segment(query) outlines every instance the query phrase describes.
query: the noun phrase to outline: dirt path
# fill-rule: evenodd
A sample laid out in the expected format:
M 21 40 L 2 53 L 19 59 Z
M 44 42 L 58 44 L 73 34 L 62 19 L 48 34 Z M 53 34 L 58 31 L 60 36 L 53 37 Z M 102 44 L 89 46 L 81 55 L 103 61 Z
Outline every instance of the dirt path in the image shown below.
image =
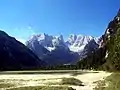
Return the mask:
M 93 90 L 94 87 L 95 89 L 96 83 L 93 83 L 100 80 L 104 80 L 107 76 L 111 75 L 111 73 L 103 72 L 104 71 L 100 71 L 97 73 L 88 73 L 80 75 L 79 75 L 76 77 L 74 77 L 80 80 L 84 83 L 85 86 L 71 86 L 77 90 Z

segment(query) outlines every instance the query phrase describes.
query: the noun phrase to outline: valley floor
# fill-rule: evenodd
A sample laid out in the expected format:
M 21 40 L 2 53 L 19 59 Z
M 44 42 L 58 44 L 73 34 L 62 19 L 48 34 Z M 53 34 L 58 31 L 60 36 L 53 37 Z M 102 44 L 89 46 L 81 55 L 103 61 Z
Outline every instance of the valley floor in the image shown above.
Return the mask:
M 8 89 L 24 87 L 34 86 L 38 87 L 36 86 L 67 86 L 65 85 L 60 85 L 59 82 L 64 78 L 75 78 L 81 81 L 82 81 L 84 86 L 66 85 L 69 87 L 71 87 L 77 90 L 92 90 L 96 87 L 97 83 L 94 83 L 100 80 L 102 80 L 106 78 L 108 76 L 112 74 L 107 72 L 101 71 L 90 71 L 84 70 L 86 71 L 78 70 L 55 70 L 53 71 L 23 71 L 7 72 L 1 72 L 0 75 L 0 85 L 2 85 L 4 86 L 0 86 L 0 90 L 4 90 Z M 3 84 L 7 84 L 7 86 L 6 86 Z M 10 87 L 9 85 L 10 83 Z

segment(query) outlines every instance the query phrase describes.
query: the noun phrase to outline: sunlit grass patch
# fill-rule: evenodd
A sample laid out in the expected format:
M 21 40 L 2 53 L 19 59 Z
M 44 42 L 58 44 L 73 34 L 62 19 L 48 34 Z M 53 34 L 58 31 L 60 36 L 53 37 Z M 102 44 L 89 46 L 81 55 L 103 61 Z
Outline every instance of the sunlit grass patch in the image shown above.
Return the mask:
M 28 87 L 22 87 L 9 89 L 7 90 L 76 90 L 72 88 L 71 87 L 63 86 L 30 86 Z
M 82 81 L 79 80 L 75 78 L 63 78 L 60 83 L 62 84 L 60 85 L 70 85 L 83 86 L 83 85 Z
M 107 77 L 104 81 L 100 81 L 97 86 L 97 88 L 96 86 L 94 90 L 120 90 L 120 73 L 113 73 L 113 74 Z M 108 84 L 107 86 L 105 85 Z
M 15 86 L 13 84 L 5 83 L 7 84 L 1 83 L 0 86 L 0 88 L 9 88 Z

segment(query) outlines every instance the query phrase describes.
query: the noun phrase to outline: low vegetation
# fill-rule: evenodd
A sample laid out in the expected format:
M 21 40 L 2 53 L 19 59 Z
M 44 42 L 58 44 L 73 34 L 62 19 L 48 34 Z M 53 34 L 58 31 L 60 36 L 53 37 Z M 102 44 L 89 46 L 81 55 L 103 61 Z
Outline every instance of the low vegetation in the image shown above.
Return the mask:
M 31 87 L 27 87 L 13 88 L 7 90 L 75 90 L 73 88 L 65 86 L 29 86 Z
M 93 90 L 120 90 L 120 73 L 113 73 L 113 74 L 109 76 L 104 80 L 106 81 L 102 81 L 98 82 L 98 84 L 96 88 Z M 108 84 L 108 85 L 107 86 L 107 84 Z
M 61 82 L 62 85 L 74 85 L 79 86 L 83 86 L 83 85 L 82 81 L 79 80 L 75 78 L 63 78 Z
M 9 88 L 13 86 L 14 86 L 14 85 L 7 83 L 6 84 L 2 83 L 3 84 L 0 84 L 0 90 L 1 90 L 1 88 Z

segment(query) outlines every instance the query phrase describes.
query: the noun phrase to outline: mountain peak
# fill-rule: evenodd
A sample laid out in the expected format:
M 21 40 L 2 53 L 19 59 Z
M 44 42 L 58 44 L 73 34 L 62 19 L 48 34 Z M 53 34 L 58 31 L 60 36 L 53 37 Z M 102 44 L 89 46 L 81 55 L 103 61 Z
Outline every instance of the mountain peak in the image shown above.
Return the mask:
M 96 38 L 95 38 L 91 36 L 86 36 L 79 34 L 80 35 L 70 34 L 67 40 L 65 41 L 63 37 L 63 35 L 56 36 L 52 36 L 44 33 L 42 34 L 41 34 L 33 36 L 33 38 L 31 38 L 28 42 L 31 43 L 34 42 L 37 42 L 44 47 L 50 51 L 55 49 L 55 48 L 59 46 L 60 47 L 68 48 L 72 51 L 78 52 L 84 49 L 85 46 L 93 39 L 97 42 Z M 29 42 L 29 41 L 33 41 L 31 42 Z
M 7 36 L 9 35 L 5 32 L 1 30 L 0 31 L 0 36 L 4 36 L 2 35 Z
M 64 35 L 62 35 L 56 36 L 56 40 L 57 39 L 60 41 L 64 41 L 63 36 Z

